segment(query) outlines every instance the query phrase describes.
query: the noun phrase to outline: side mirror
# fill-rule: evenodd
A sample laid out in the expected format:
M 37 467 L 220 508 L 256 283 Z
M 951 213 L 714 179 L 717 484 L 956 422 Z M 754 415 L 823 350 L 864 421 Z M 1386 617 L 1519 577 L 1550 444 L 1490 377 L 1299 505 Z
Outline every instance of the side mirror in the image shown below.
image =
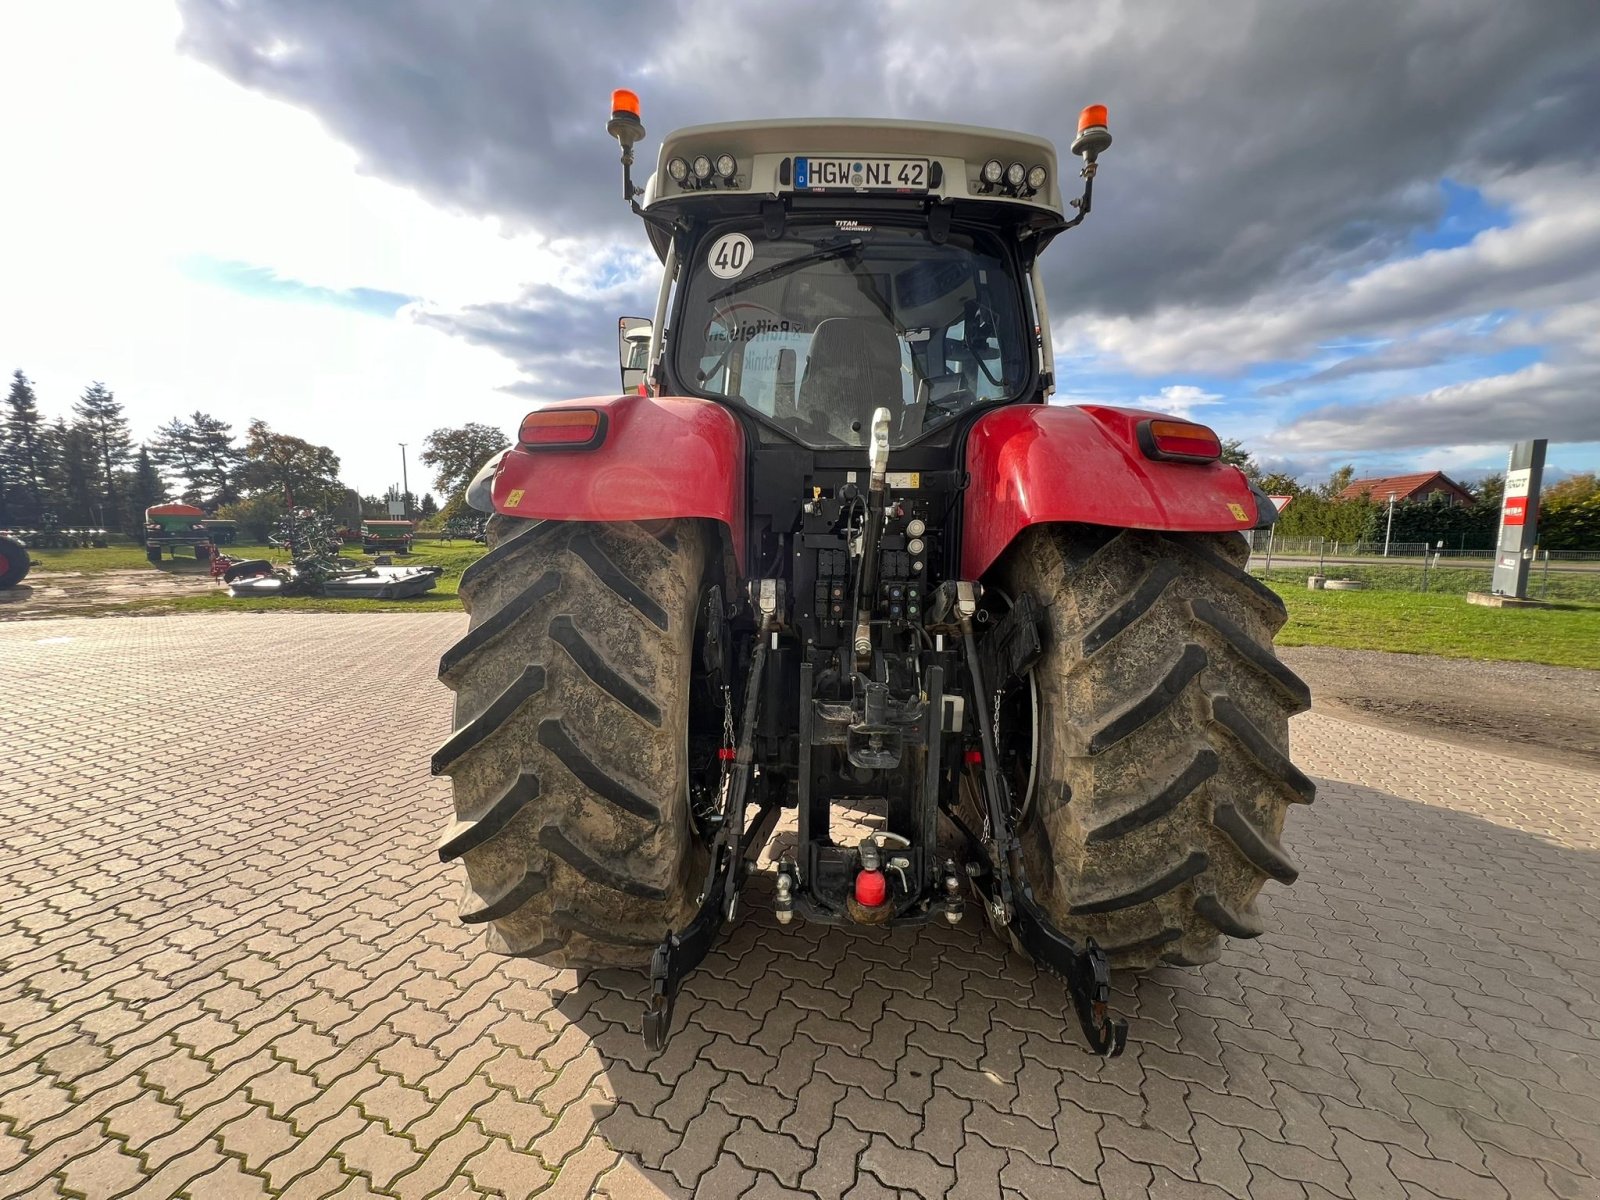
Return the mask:
M 652 321 L 643 317 L 621 317 L 619 321 L 619 363 L 623 393 L 634 393 L 645 383 L 650 365 L 648 361 L 649 348 L 652 336 Z

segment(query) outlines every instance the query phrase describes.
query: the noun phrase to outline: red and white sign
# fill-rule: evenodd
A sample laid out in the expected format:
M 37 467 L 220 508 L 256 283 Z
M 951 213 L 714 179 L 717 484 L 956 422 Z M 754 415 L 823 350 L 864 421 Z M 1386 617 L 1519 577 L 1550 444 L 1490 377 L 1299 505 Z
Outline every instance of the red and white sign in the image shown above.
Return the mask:
M 1530 470 L 1523 469 L 1508 472 L 1505 483 L 1502 516 L 1502 523 L 1506 526 L 1522 526 L 1526 524 L 1529 510 Z
M 1286 495 L 1272 495 L 1268 497 L 1272 502 L 1279 513 L 1283 511 L 1294 497 Z

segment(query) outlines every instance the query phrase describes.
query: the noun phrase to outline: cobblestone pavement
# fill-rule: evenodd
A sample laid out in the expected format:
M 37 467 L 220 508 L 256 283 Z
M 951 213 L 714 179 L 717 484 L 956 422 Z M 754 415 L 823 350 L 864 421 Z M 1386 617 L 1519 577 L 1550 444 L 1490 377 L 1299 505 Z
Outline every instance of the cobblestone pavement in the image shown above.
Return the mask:
M 1296 755 L 1323 784 L 1318 804 L 1294 812 L 1286 840 L 1305 868 L 1294 890 L 1268 885 L 1265 934 L 1199 971 L 1168 969 L 1116 984 L 1133 1032 L 1126 1057 L 1106 1063 L 1081 1053 L 1062 987 L 1003 949 L 977 922 L 885 935 L 775 925 L 754 895 L 740 925 L 687 986 L 670 1048 L 653 1058 L 640 1045 L 638 979 L 568 974 L 473 954 L 474 934 L 453 921 L 459 880 L 432 857 L 449 799 L 423 763 L 448 726 L 447 694 L 432 681 L 434 659 L 462 626 L 458 616 L 233 616 L 38 622 L 0 626 L 5 762 L 0 774 L 0 1196 L 666 1196 L 1357 1197 L 1600 1196 L 1600 947 L 1600 775 L 1506 759 L 1310 714 L 1295 720 Z

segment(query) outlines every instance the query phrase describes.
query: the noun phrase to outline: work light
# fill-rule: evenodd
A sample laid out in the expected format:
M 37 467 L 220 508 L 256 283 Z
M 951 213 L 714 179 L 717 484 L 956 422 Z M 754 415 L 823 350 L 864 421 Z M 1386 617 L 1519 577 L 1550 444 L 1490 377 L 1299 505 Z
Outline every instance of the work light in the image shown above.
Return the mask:
M 736 173 L 737 166 L 735 158 L 731 154 L 723 153 L 716 160 L 717 173 L 725 179 L 733 177 Z
M 703 154 L 695 157 L 693 161 L 693 173 L 698 180 L 704 181 L 710 178 L 712 171 L 712 163 L 709 157 Z
M 668 162 L 667 171 L 671 179 L 680 185 L 684 183 L 689 173 L 689 164 L 683 157 L 675 157 Z

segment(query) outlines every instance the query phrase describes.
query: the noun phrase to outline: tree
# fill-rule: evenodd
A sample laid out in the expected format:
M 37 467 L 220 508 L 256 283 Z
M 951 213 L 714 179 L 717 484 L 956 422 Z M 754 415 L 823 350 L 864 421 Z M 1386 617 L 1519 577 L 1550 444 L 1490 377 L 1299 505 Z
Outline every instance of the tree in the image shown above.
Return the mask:
M 427 436 L 420 459 L 423 464 L 435 470 L 434 485 L 446 497 L 443 508 L 448 512 L 462 506 L 467 485 L 490 457 L 510 444 L 510 440 L 499 429 L 480 423 L 469 423 L 461 427 L 437 429 Z
M 231 424 L 197 410 L 189 418 L 190 441 L 195 464 L 190 480 L 191 485 L 200 495 L 199 503 L 210 508 L 236 501 L 239 496 L 234 480 L 243 456 L 234 441 Z
M 235 444 L 230 424 L 198 410 L 188 417 L 176 417 L 158 428 L 154 457 L 159 465 L 182 476 L 184 482 L 183 499 L 211 510 L 239 499 L 235 478 L 242 455 Z
M 51 492 L 51 499 L 64 523 L 71 525 L 114 526 L 114 514 L 107 511 L 98 483 L 95 441 L 89 431 L 79 425 L 68 426 L 59 419 L 49 432 L 57 469 Z
M 91 383 L 73 409 L 79 419 L 75 424 L 86 434 L 95 466 L 92 478 L 97 492 L 103 500 L 106 525 L 119 527 L 122 522 L 116 479 L 117 470 L 130 460 L 132 443 L 131 432 L 121 404 L 115 400 L 114 394 L 99 381 Z
M 223 506 L 217 512 L 218 518 L 235 521 L 238 525 L 242 541 L 263 543 L 288 510 L 278 495 L 268 492 Z
M 198 504 L 198 492 L 193 483 L 195 460 L 192 432 L 184 417 L 175 417 L 158 427 L 150 455 L 154 463 L 178 476 L 182 483 L 182 499 L 187 503 Z
M 150 506 L 164 502 L 167 498 L 167 485 L 155 465 L 148 447 L 141 444 L 136 460 L 136 466 L 128 482 L 129 511 L 126 526 L 130 533 L 142 528 L 144 511 Z
M 21 369 L 16 369 L 13 374 L 4 421 L 4 440 L 0 444 L 0 507 L 8 511 L 7 521 L 30 525 L 37 523 L 44 508 L 51 465 L 47 433 L 40 418 L 32 385 Z
M 1259 481 L 1261 474 L 1259 466 L 1255 463 L 1252 453 L 1244 449 L 1240 439 L 1226 439 L 1221 446 L 1221 462 L 1238 467 L 1251 481 Z
M 431 492 L 425 493 L 418 507 L 418 513 L 424 519 L 430 518 L 437 514 L 438 506 Z
M 1269 495 L 1279 495 L 1298 496 L 1305 490 L 1292 476 L 1282 473 L 1274 473 L 1265 476 L 1258 480 L 1258 486 Z
M 237 485 L 247 497 L 274 493 L 287 507 L 309 507 L 333 510 L 343 501 L 345 489 L 338 479 L 340 460 L 330 448 L 313 444 L 301 438 L 275 432 L 263 420 L 251 421 L 248 428 L 245 449 L 245 461 L 236 474 Z
M 1326 482 L 1317 489 L 1319 495 L 1326 500 L 1335 500 L 1354 479 L 1354 465 L 1347 463 L 1334 471 Z
M 1600 550 L 1600 480 L 1593 472 L 1574 476 L 1542 490 L 1539 517 L 1539 540 L 1542 548 L 1557 550 Z
M 1497 472 L 1485 476 L 1474 491 L 1474 507 L 1485 508 L 1498 513 L 1502 505 L 1504 489 L 1504 475 Z
M 1580 503 L 1600 493 L 1600 478 L 1593 472 L 1573 475 L 1562 481 L 1543 488 L 1541 495 L 1541 508 L 1557 508 Z

